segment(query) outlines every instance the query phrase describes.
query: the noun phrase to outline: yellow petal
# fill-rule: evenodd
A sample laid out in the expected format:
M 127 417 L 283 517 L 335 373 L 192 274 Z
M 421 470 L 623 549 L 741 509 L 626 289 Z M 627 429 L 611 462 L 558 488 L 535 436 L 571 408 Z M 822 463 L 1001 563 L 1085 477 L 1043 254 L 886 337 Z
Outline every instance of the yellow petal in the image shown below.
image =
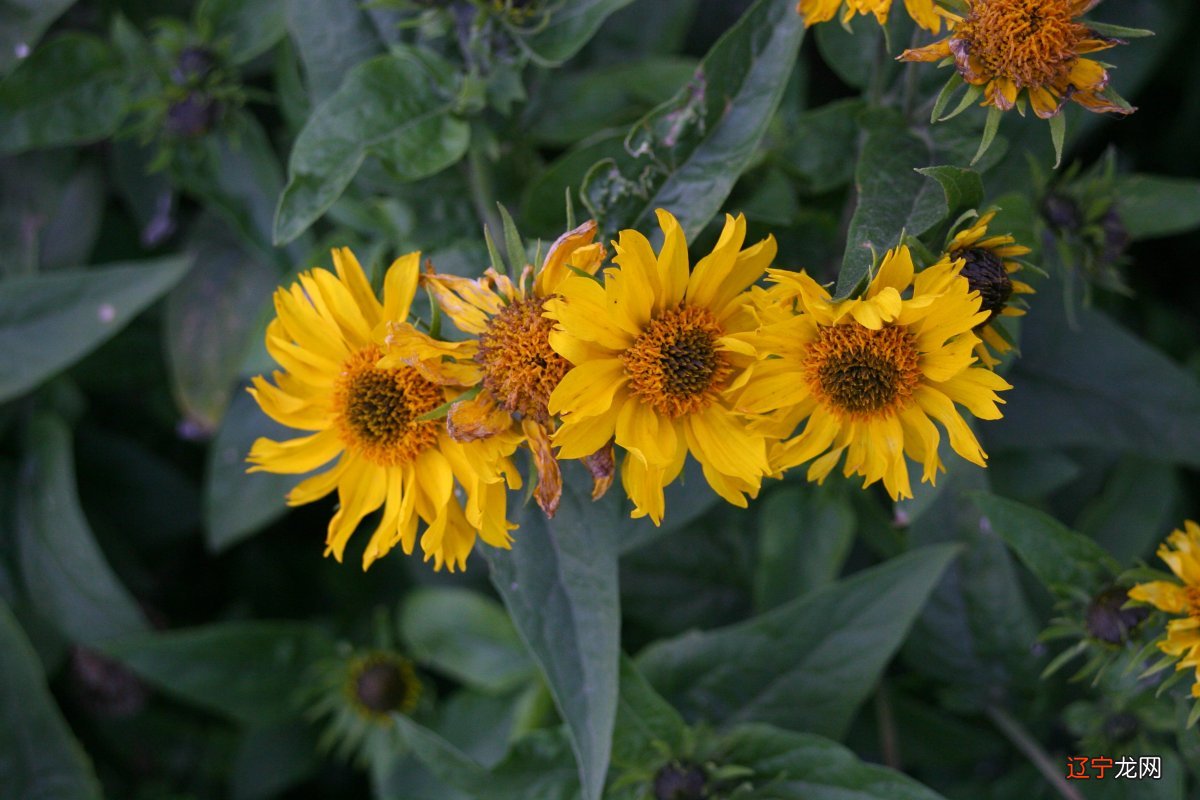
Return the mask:
M 609 358 L 585 362 L 569 370 L 552 393 L 547 404 L 548 410 L 552 415 L 564 414 L 584 416 L 595 416 L 612 408 L 614 395 L 628 380 L 621 359 Z
M 349 293 L 369 327 L 373 328 L 380 322 L 381 307 L 359 262 L 349 248 L 334 248 L 332 252 L 333 260 L 338 277 Z
M 420 266 L 420 251 L 401 256 L 394 261 L 385 274 L 383 290 L 383 317 L 384 321 L 402 322 L 407 319 L 419 280 Z
M 302 474 L 316 469 L 332 460 L 344 447 L 336 429 L 328 428 L 310 436 L 278 442 L 265 438 L 259 438 L 253 443 L 248 459 L 253 465 L 246 471 L 251 472 L 264 471 L 283 474 Z
M 535 281 L 534 290 L 537 296 L 548 297 L 556 292 L 558 284 L 573 272 L 567 266 L 580 266 L 572 263 L 572 257 L 579 249 L 591 244 L 595 237 L 598 227 L 594 220 L 589 220 L 574 229 L 563 234 L 553 243 L 548 251 Z

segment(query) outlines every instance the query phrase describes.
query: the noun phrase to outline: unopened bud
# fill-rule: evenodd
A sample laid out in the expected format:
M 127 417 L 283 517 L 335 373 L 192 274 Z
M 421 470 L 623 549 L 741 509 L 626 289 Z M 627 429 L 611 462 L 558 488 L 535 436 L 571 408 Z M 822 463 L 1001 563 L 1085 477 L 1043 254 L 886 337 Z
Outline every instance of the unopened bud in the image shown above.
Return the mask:
M 1087 632 L 1091 637 L 1110 644 L 1122 644 L 1128 637 L 1129 632 L 1148 616 L 1149 610 L 1143 607 L 1122 608 L 1129 600 L 1126 589 L 1119 587 L 1109 587 L 1097 595 L 1087 607 L 1085 624 Z

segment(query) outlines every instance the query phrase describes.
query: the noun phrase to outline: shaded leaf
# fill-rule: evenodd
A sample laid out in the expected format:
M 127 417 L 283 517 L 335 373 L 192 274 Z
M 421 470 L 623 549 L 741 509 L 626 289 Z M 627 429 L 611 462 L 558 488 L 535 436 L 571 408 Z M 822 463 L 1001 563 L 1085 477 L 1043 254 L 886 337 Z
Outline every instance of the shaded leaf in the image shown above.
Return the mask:
M 356 0 L 286 0 L 286 24 L 303 64 L 309 93 L 313 105 L 320 103 L 336 91 L 349 71 L 365 60 L 382 52 L 383 48 L 373 26 L 364 13 L 361 3 Z
M 854 541 L 855 517 L 852 509 L 840 493 L 816 490 L 812 487 L 787 485 L 772 492 L 760 503 L 759 551 L 754 583 L 755 602 L 758 610 L 767 610 L 831 583 L 837 578 Z
M 55 20 L 73 4 L 75 0 L 6 0 L 0 7 L 0 76 L 5 75 L 36 48 L 41 37 Z
M 273 421 L 262 412 L 247 392 L 237 392 L 223 418 L 216 436 L 209 449 L 204 486 L 204 510 L 206 542 L 211 550 L 220 551 L 251 535 L 286 512 L 285 495 L 304 477 L 260 472 L 248 475 L 246 458 L 255 439 L 264 436 L 278 441 L 294 437 L 297 432 Z
M 849 749 L 819 736 L 780 730 L 766 725 L 747 725 L 736 728 L 724 739 L 725 759 L 730 763 L 745 765 L 754 771 L 753 789 L 744 795 L 747 799 L 756 798 L 775 800 L 942 800 L 940 795 L 899 772 L 860 761 Z
M 140 263 L 128 262 L 85 270 L 61 270 L 53 273 L 12 278 L 0 281 L 0 401 L 19 395 L 72 364 L 118 332 L 138 313 L 178 282 L 188 266 L 187 258 L 173 257 Z
M 408 650 L 415 659 L 467 685 L 493 692 L 504 692 L 534 678 L 534 669 L 512 623 L 502 608 L 492 600 L 470 590 L 428 588 L 410 593 L 404 601 L 399 624 Z
M 230 60 L 236 64 L 244 63 L 270 49 L 286 34 L 286 12 L 287 0 L 202 0 L 195 13 L 199 25 L 208 26 L 215 40 L 228 39 Z
M 985 515 L 993 530 L 997 532 L 1016 553 L 1021 560 L 1048 589 L 1061 596 L 1068 596 L 1071 589 L 1096 592 L 1104 581 L 1120 572 L 1120 564 L 1093 541 L 1070 529 L 1048 515 L 1016 502 L 984 493 L 973 493 L 972 499 Z
M 978 208 L 983 201 L 984 191 L 982 180 L 978 172 L 952 166 L 933 166 L 925 168 L 917 168 L 917 172 L 938 182 L 944 193 L 944 203 L 935 206 L 927 212 L 929 217 L 919 216 L 910 221 L 914 229 L 921 228 L 929 218 L 935 220 L 929 226 L 963 210 Z
M 115 133 L 126 112 L 128 99 L 124 85 L 123 64 L 117 53 L 99 37 L 79 33 L 65 33 L 42 45 L 0 84 L 0 153 L 16 153 L 32 149 L 87 143 L 108 137 Z
M 333 655 L 334 643 L 322 630 L 304 623 L 254 621 L 218 623 L 196 628 L 144 635 L 111 642 L 102 647 L 106 654 L 118 660 L 166 694 L 248 725 L 270 725 L 301 716 L 298 693 L 311 677 L 309 670 L 316 661 Z
M 750 161 L 776 109 L 790 75 L 804 29 L 792 3 L 785 0 L 758 0 L 706 55 L 691 81 L 671 100 L 649 113 L 629 131 L 622 156 L 596 165 L 586 179 L 581 195 L 606 232 L 630 227 L 648 229 L 653 223 L 655 209 L 664 208 L 675 214 L 689 239 L 694 238 L 723 204 L 737 178 Z
M 843 297 L 861 283 L 872 266 L 872 251 L 881 258 L 885 251 L 897 245 L 902 231 L 915 236 L 925 232 L 940 219 L 936 211 L 945 205 L 945 194 L 939 185 L 924 178 L 913 166 L 928 163 L 931 157 L 929 145 L 910 130 L 902 117 L 892 111 L 871 110 L 859 118 L 867 132 L 855 173 L 856 207 L 849 227 L 845 252 L 835 294 Z
M 528 32 L 516 28 L 517 40 L 536 63 L 545 66 L 557 66 L 577 53 L 587 42 L 610 14 L 629 4 L 632 0 L 570 0 L 552 6 L 548 22 Z
M 1021 343 L 1022 357 L 1015 362 L 1008 378 L 1015 388 L 1006 393 L 1005 419 L 989 427 L 988 441 L 994 449 L 1073 446 L 1081 445 L 1151 456 L 1156 460 L 1200 466 L 1200 381 L 1095 308 L 1083 307 L 1076 310 L 1074 327 L 1064 311 L 1059 284 L 1047 282 L 1039 292 L 1036 310 L 1023 319 Z
M 1117 199 L 1117 208 L 1122 222 L 1131 238 L 1136 240 L 1178 234 L 1200 227 L 1200 181 L 1181 178 L 1137 174 L 1118 177 L 1114 189 Z
M 526 504 L 518 517 L 520 527 L 512 550 L 482 549 L 489 564 L 491 578 L 521 636 L 542 671 L 565 722 L 577 759 L 585 798 L 599 798 L 607 772 L 617 700 L 620 627 L 617 561 L 617 533 L 623 524 L 615 491 L 594 504 L 578 472 L 566 477 L 561 504 L 555 518 L 548 523 L 536 505 Z
M 982 704 L 991 692 L 1018 680 L 1036 681 L 1039 666 L 1029 654 L 1036 642 L 1041 623 L 1030 608 L 1013 561 L 1002 539 L 982 522 L 982 515 L 963 492 L 988 489 L 987 472 L 963 463 L 942 480 L 947 483 L 932 504 L 907 530 L 911 546 L 926 546 L 955 541 L 965 546 L 961 556 L 946 572 L 916 622 L 904 650 L 905 658 L 915 669 L 951 685 L 965 688 L 971 701 Z
M 448 66 L 417 50 L 397 47 L 388 55 L 366 61 L 349 72 L 343 85 L 312 113 L 296 142 L 289 160 L 289 181 L 280 198 L 275 220 L 274 239 L 277 244 L 286 244 L 302 233 L 334 203 L 356 175 L 367 155 L 379 157 L 399 180 L 410 181 L 433 174 L 458 161 L 466 152 L 470 136 L 469 125 L 450 113 L 454 107 L 454 77 Z
M 0 672 L 4 677 L 0 690 L 0 716 L 5 722 L 0 728 L 0 797 L 28 800 L 102 800 L 101 786 L 83 749 L 73 737 L 50 692 L 36 654 L 6 604 L 0 599 Z
M 71 641 L 93 646 L 115 638 L 144 631 L 147 625 L 137 604 L 113 573 L 97 544 L 78 504 L 71 434 L 65 423 L 53 416 L 39 415 L 29 425 L 30 449 L 23 464 L 17 499 L 17 538 L 22 574 L 30 599 L 41 614 Z
M 276 270 L 261 258 L 250 255 L 233 240 L 227 230 L 210 220 L 201 220 L 190 239 L 189 249 L 194 265 L 187 275 L 166 297 L 164 343 L 176 401 L 185 418 L 205 433 L 215 432 L 230 401 L 237 382 L 239 368 L 252 343 L 249 338 L 258 331 L 258 317 L 276 282 Z
M 476 800 L 574 800 L 579 797 L 579 787 L 575 770 L 570 761 L 570 746 L 559 730 L 538 731 L 518 741 L 505 759 L 489 771 L 438 735 L 406 717 L 396 716 L 394 722 L 409 748 L 444 783 L 467 793 Z
M 843 735 L 859 704 L 868 696 L 958 548 L 942 546 L 915 551 L 811 593 L 743 623 L 703 633 L 694 632 L 650 646 L 636 660 L 653 685 L 687 716 L 722 723 L 757 721 L 838 737 Z
M 811 193 L 820 194 L 848 183 L 854 176 L 860 128 L 858 118 L 865 106 L 862 100 L 854 98 L 834 102 L 800 114 L 783 148 L 781 166 L 804 179 L 804 188 Z
M 652 765 L 661 760 L 664 752 L 682 752 L 688 735 L 686 724 L 680 714 L 656 692 L 630 659 L 622 656 L 620 673 L 620 690 L 614 738 L 613 763 L 615 767 L 625 770 Z
M 1128 456 L 1113 469 L 1101 492 L 1085 510 L 1075 524 L 1079 531 L 1101 545 L 1121 563 L 1131 563 L 1139 557 L 1148 558 L 1156 545 L 1181 519 L 1179 508 L 1184 493 L 1177 468 L 1136 456 Z

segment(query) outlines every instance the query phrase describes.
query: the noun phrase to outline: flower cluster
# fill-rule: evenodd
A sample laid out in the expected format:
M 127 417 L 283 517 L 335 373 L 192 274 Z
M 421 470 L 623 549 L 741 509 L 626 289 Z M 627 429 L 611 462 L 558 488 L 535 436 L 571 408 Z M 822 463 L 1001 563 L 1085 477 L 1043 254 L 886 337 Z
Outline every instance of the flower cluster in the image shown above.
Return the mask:
M 275 294 L 277 316 L 267 329 L 267 347 L 284 370 L 255 380 L 251 392 L 269 417 L 312 434 L 282 443 L 260 438 L 250 452 L 251 469 L 294 474 L 334 465 L 297 485 L 287 502 L 308 503 L 336 490 L 340 504 L 329 525 L 326 552 L 341 560 L 348 539 L 366 515 L 383 508 L 363 557 L 365 567 L 397 545 L 410 554 L 417 541 L 435 567 L 463 568 L 477 536 L 494 547 L 510 547 L 506 492 L 523 484 L 512 458 L 519 448 L 529 451 L 537 483 L 534 497 L 547 516 L 554 515 L 562 492 L 561 461 L 580 460 L 592 475 L 594 500 L 605 493 L 618 471 L 635 516 L 660 523 L 666 514 L 664 488 L 678 478 L 690 454 L 711 488 L 729 503 L 745 507 L 765 479 L 807 462 L 809 480 L 823 481 L 839 462 L 845 475 L 882 483 L 893 500 L 912 496 L 908 459 L 920 464 L 927 483 L 945 469 L 939 449 L 943 433 L 959 456 L 984 467 L 986 457 L 963 414 L 997 420 L 1007 382 L 993 372 L 984 342 L 1003 352 L 1007 342 L 988 333 L 994 316 L 1009 313 L 1009 295 L 1032 290 L 1009 277 L 1019 266 L 1004 259 L 1025 253 L 1009 237 L 987 236 L 990 213 L 951 239 L 938 262 L 918 273 L 907 246 L 889 251 L 862 294 L 836 299 L 808 274 L 770 268 L 777 251 L 772 237 L 747 246 L 746 219 L 729 217 L 712 251 L 692 264 L 683 230 L 671 213 L 658 211 L 662 247 L 633 229 L 619 232 L 611 267 L 591 221 L 565 234 L 551 247 L 539 270 L 528 265 L 516 280 L 489 268 L 478 280 L 421 271 L 419 253 L 399 258 L 387 271 L 379 301 L 350 251 L 334 251 L 336 274 L 317 268 Z M 410 305 L 419 284 L 466 338 L 446 339 L 409 321 Z

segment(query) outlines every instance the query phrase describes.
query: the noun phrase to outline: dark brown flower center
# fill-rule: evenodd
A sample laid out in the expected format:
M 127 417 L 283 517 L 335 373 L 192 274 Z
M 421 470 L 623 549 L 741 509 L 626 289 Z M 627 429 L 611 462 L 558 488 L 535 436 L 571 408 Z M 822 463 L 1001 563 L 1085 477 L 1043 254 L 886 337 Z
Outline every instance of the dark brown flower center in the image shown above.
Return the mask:
M 972 248 L 955 253 L 956 258 L 962 258 L 965 263 L 961 274 L 968 280 L 970 290 L 980 292 L 981 300 L 980 310 L 989 312 L 988 322 L 1004 309 L 1013 292 L 1013 285 L 1001 258 L 990 250 L 979 248 Z
M 398 655 L 389 653 L 375 653 L 367 656 L 351 667 L 351 682 L 349 688 L 353 696 L 353 702 L 370 716 L 394 713 L 408 713 L 414 709 L 421 693 L 421 686 L 411 663 Z
M 633 393 L 658 411 L 673 418 L 705 408 L 713 401 L 731 369 L 717 348 L 717 339 L 723 334 L 711 311 L 697 307 L 684 306 L 676 309 L 668 309 L 650 322 L 634 343 L 622 356 Z
M 888 416 L 898 410 L 910 397 L 920 379 L 919 354 L 913 337 L 905 328 L 896 326 L 872 330 L 852 321 L 852 323 L 821 328 L 818 339 L 810 346 L 805 363 L 805 373 L 814 394 L 842 414 L 860 417 Z
M 411 461 L 417 454 L 436 443 L 438 422 L 422 421 L 418 418 L 441 405 L 445 398 L 441 388 L 424 378 L 413 368 L 382 369 L 375 366 L 381 355 L 377 347 L 369 347 L 348 358 L 335 385 L 333 404 L 337 412 L 337 422 L 343 442 L 376 466 L 392 466 Z

